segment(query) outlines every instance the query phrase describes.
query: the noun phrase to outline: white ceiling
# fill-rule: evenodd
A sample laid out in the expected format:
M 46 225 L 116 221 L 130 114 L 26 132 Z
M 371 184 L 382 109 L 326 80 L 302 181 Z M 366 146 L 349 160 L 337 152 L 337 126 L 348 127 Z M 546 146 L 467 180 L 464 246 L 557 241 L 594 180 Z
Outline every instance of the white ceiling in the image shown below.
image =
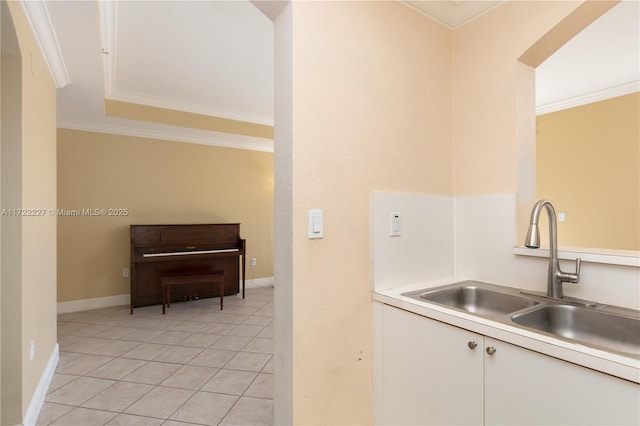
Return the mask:
M 104 114 L 104 98 L 263 124 L 273 125 L 273 29 L 271 21 L 247 1 L 124 1 L 110 2 L 49 0 L 46 4 L 71 83 L 58 91 L 58 127 L 267 151 L 273 151 L 273 140 L 109 117 Z M 112 16 L 105 16 L 104 5 L 111 7 L 107 11 Z
M 45 0 L 46 6 L 71 83 L 58 91 L 58 127 L 268 151 L 273 151 L 273 140 L 109 117 L 104 114 L 104 98 L 263 124 L 273 125 L 273 30 L 271 21 L 247 1 L 83 1 Z M 590 27 L 596 27 L 611 14 L 614 24 L 608 24 L 595 35 L 579 35 L 538 68 L 538 89 L 548 88 L 538 94 L 539 99 L 547 103 L 602 89 L 602 85 L 619 85 L 621 80 L 638 79 L 638 0 L 624 2 Z M 450 28 L 456 28 L 498 6 L 502 1 L 448 1 L 402 1 L 408 6 L 418 10 Z M 601 50 L 608 54 L 608 59 L 595 59 L 597 65 L 614 64 L 609 67 L 597 66 L 582 61 Z M 622 7 L 636 7 L 635 11 L 613 12 Z M 607 75 L 605 83 L 600 80 L 590 86 L 587 82 Z M 570 44 L 578 45 L 566 56 L 561 51 L 570 49 Z M 604 43 L 614 37 L 622 39 Z M 614 62 L 613 57 L 627 60 Z
M 636 0 L 625 0 L 614 7 L 564 45 L 536 69 L 536 98 L 537 110 L 539 114 L 572 107 L 626 94 L 640 90 L 640 2 Z

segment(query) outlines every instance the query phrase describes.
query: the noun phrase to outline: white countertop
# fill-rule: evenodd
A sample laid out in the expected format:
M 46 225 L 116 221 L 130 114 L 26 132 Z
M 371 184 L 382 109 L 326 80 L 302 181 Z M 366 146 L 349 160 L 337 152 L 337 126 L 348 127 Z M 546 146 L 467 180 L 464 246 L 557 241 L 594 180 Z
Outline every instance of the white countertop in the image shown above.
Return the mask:
M 640 359 L 622 354 L 597 349 L 577 343 L 571 342 L 544 334 L 478 316 L 443 306 L 402 296 L 402 293 L 435 287 L 467 280 L 472 278 L 448 278 L 426 283 L 418 283 L 390 289 L 373 291 L 373 300 L 474 332 L 570 362 L 640 384 Z

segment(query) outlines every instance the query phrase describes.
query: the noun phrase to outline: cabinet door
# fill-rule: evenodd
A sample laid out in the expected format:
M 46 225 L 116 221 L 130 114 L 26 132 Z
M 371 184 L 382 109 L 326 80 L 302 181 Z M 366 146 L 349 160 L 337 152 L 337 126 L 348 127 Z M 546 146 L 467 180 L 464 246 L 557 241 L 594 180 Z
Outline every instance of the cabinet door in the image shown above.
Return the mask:
M 485 346 L 495 348 L 495 354 L 485 356 L 485 424 L 490 425 L 558 424 L 567 425 L 603 425 L 640 424 L 640 385 L 595 371 L 564 361 L 493 339 L 485 337 Z
M 416 425 L 441 424 L 481 424 L 483 417 L 483 336 L 416 315 L 396 308 L 385 306 L 383 313 L 383 422 L 390 425 L 407 424 Z M 469 342 L 475 342 L 477 346 L 474 350 L 468 347 Z

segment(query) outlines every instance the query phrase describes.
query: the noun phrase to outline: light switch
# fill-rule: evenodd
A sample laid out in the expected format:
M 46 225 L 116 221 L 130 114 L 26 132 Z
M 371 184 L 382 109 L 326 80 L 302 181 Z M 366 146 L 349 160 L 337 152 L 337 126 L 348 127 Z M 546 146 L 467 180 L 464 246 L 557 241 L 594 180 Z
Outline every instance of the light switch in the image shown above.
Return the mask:
M 558 215 L 558 221 L 561 222 L 565 222 L 566 218 L 566 213 L 564 212 L 559 212 Z
M 400 212 L 391 212 L 390 219 L 390 236 L 395 237 L 400 236 L 401 234 Z
M 323 211 L 320 209 L 312 209 L 308 211 L 308 239 L 314 239 L 323 238 Z

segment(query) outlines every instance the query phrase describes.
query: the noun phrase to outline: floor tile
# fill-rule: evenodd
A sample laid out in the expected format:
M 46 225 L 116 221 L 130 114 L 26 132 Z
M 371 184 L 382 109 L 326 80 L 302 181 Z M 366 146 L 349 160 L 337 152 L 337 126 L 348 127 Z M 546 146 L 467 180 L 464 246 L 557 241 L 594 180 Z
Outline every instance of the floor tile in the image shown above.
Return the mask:
M 82 376 L 54 373 L 51 383 L 47 392 L 50 393 L 71 382 Z
M 148 361 L 123 358 L 116 358 L 103 365 L 87 373 L 86 375 L 92 377 L 102 378 L 115 380 L 119 380 L 143 366 Z
M 273 399 L 273 374 L 260 373 L 251 384 L 244 394 L 244 396 L 256 397 L 260 398 Z
M 207 426 L 205 425 L 199 425 L 201 424 L 183 422 L 172 420 L 166 420 L 163 424 L 162 422 L 162 426 Z
M 248 315 L 237 314 L 229 313 L 218 313 L 217 316 L 215 320 L 216 322 L 234 324 L 240 324 L 244 321 L 250 316 Z
M 198 331 L 200 333 L 210 334 L 223 335 L 233 328 L 234 328 L 234 324 L 212 323 L 204 323 Z
M 227 394 L 238 395 L 242 395 L 252 382 L 257 376 L 257 373 L 244 371 L 221 369 L 200 389 L 206 391 Z
M 255 352 L 262 353 L 273 354 L 274 343 L 273 339 L 253 338 L 241 351 L 250 352 Z
M 217 368 L 222 367 L 233 358 L 238 353 L 234 351 L 221 350 L 213 349 L 205 349 L 197 356 L 187 363 L 191 365 L 196 365 L 209 367 L 213 367 Z
M 185 346 L 173 346 L 159 355 L 153 359 L 155 361 L 185 364 L 203 351 L 203 349 L 201 348 Z
M 172 347 L 171 345 L 167 345 L 154 343 L 142 343 L 137 347 L 132 350 L 125 353 L 121 355 L 122 357 L 136 359 L 151 360 L 158 356 Z
M 273 288 L 253 288 L 247 290 L 247 299 L 232 295 L 225 298 L 225 311 L 219 311 L 219 298 L 210 298 L 175 304 L 163 316 L 159 305 L 137 308 L 132 316 L 129 305 L 58 315 L 58 340 L 60 347 L 60 358 L 45 400 L 37 425 L 93 426 L 98 425 L 192 426 L 222 423 L 247 425 L 272 423 L 273 367 Z
M 70 426 L 71 425 L 86 425 L 84 426 L 93 425 L 104 425 L 116 416 L 118 413 L 82 408 L 76 408 L 71 411 L 54 422 L 52 425 Z
M 247 397 L 241 397 L 231 410 L 219 424 L 222 425 L 231 425 L 244 426 L 248 425 L 257 426 L 269 426 L 273 424 L 273 400 Z
M 85 338 L 83 336 L 67 335 L 59 334 L 58 337 L 58 342 L 60 351 L 66 351 L 66 348 L 71 345 Z
M 82 407 L 110 411 L 121 412 L 140 398 L 153 389 L 153 386 L 144 384 L 123 382 L 117 382 L 112 385 L 85 402 L 81 404 Z
M 269 306 L 267 306 L 261 308 L 253 314 L 256 315 L 273 316 L 273 308 Z
M 170 376 L 161 383 L 162 386 L 196 390 L 201 388 L 218 370 L 217 368 L 185 365 Z
M 244 337 L 228 335 L 223 336 L 210 346 L 210 348 L 215 349 L 230 350 L 239 351 L 244 347 L 251 341 L 251 337 Z
M 180 368 L 180 364 L 164 363 L 150 361 L 138 369 L 123 378 L 123 381 L 155 385 L 159 384 Z
M 148 339 L 145 341 L 152 343 L 156 343 L 176 345 L 183 341 L 191 335 L 191 333 L 184 332 L 178 331 L 165 331 L 160 334 L 154 337 Z
M 269 327 L 265 327 L 256 337 L 263 338 L 269 338 L 273 339 L 274 337 L 273 330 L 273 326 L 267 326 Z
M 237 396 L 219 394 L 201 391 L 196 393 L 184 404 L 175 412 L 169 417 L 173 420 L 209 425 L 217 425 L 232 407 L 238 398 Z
M 75 407 L 59 404 L 47 402 L 44 402 L 35 426 L 44 426 L 50 424 L 70 411 Z
M 60 351 L 59 356 L 58 367 L 64 365 L 73 360 L 79 358 L 83 356 L 83 354 L 76 353 L 64 351 Z
M 211 346 L 217 340 L 223 336 L 215 334 L 194 333 L 191 336 L 181 342 L 181 346 L 190 346 L 203 348 L 207 348 Z
M 262 331 L 264 326 L 240 324 L 235 327 L 227 332 L 226 334 L 235 336 L 254 337 Z
M 234 306 L 224 309 L 228 313 L 239 314 L 250 315 L 257 311 L 258 309 L 257 307 L 241 306 Z
M 83 375 L 96 368 L 108 362 L 114 358 L 111 357 L 96 355 L 91 355 L 85 354 L 62 364 L 56 370 L 57 373 L 77 375 Z
M 271 358 L 269 361 L 261 371 L 260 372 L 273 374 L 274 372 L 274 367 L 273 369 L 274 362 L 274 358 Z
M 107 339 L 85 338 L 67 347 L 65 351 L 74 352 L 88 354 L 100 354 L 99 349 L 104 346 L 111 341 Z
M 243 352 L 240 352 L 231 360 L 226 364 L 225 363 L 225 368 L 232 369 L 248 371 L 253 371 L 258 372 L 262 370 L 262 369 L 271 358 L 272 356 L 268 354 Z
M 134 415 L 124 414 L 120 414 L 105 425 L 110 426 L 158 426 L 164 424 L 164 419 L 145 417 Z
M 192 396 L 195 391 L 175 388 L 161 387 L 156 387 L 124 411 L 125 413 L 151 417 L 167 418 L 179 407 Z
M 163 330 L 153 330 L 142 328 L 138 328 L 137 330 L 122 337 L 122 340 L 132 341 L 145 342 L 147 339 L 155 337 L 163 333 Z
M 89 399 L 106 388 L 114 384 L 115 382 L 111 380 L 85 377 L 81 377 L 76 380 L 66 385 L 51 393 L 47 394 L 46 401 L 50 402 L 77 406 Z
M 100 333 L 98 333 L 95 337 L 99 338 L 114 339 L 120 339 L 125 336 L 137 330 L 136 328 L 116 326 L 110 326 Z
M 262 316 L 252 315 L 244 321 L 243 322 L 242 324 L 249 325 L 257 325 L 266 326 L 270 324 L 273 320 L 273 318 L 268 316 Z
M 173 331 L 189 332 L 192 333 L 198 331 L 198 329 L 203 325 L 199 322 L 191 321 L 181 321 L 180 323 L 173 326 L 168 330 Z

